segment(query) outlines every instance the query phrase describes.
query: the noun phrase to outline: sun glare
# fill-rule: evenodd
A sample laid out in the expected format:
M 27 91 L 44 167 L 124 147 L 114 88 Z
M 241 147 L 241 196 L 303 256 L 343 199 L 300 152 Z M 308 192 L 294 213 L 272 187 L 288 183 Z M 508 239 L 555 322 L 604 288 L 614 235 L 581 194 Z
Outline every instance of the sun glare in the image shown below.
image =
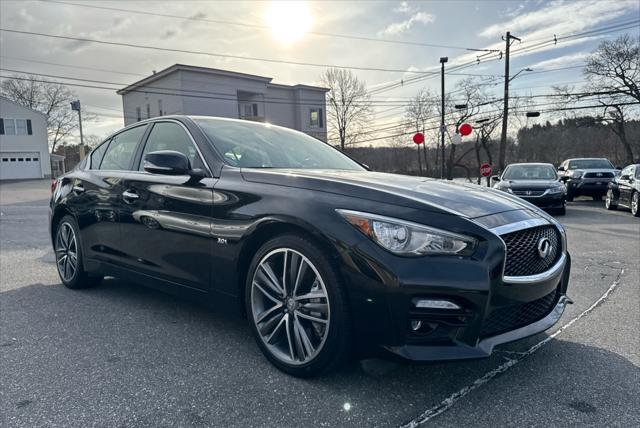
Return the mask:
M 275 39 L 286 45 L 290 45 L 301 39 L 310 28 L 312 23 L 312 18 L 308 6 L 305 2 L 283 1 L 273 1 L 266 12 L 266 21 L 270 27 Z

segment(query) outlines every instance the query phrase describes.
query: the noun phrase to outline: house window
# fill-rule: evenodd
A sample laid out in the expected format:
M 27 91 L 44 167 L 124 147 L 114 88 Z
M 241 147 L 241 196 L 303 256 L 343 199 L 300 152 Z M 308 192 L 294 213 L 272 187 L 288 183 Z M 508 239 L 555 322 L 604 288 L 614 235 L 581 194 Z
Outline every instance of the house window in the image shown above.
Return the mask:
M 318 108 L 314 109 L 310 109 L 310 117 L 309 126 L 313 128 L 323 128 L 324 125 L 323 120 L 323 109 L 321 108 Z
M 15 120 L 13 119 L 4 119 L 4 134 L 7 135 L 16 135 Z
M 136 113 L 137 121 L 141 121 L 141 109 L 140 107 L 136 107 Z
M 244 104 L 240 104 L 240 118 L 248 118 L 257 117 L 258 115 L 258 104 L 256 103 L 242 103 Z
M 15 122 L 16 131 L 16 135 L 27 135 L 27 121 L 24 119 L 16 119 Z
M 158 101 L 158 106 L 159 116 L 163 116 L 163 110 L 162 101 L 160 98 Z
M 148 102 L 146 105 L 146 117 L 147 119 L 151 117 L 151 110 L 150 105 Z

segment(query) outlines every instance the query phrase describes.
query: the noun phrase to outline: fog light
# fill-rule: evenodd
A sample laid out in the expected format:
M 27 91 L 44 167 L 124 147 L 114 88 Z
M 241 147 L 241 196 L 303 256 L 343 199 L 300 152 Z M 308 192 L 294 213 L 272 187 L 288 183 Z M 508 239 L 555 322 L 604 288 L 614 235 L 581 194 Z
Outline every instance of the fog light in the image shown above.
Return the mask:
M 414 332 L 420 330 L 420 329 L 422 326 L 422 321 L 418 320 L 412 320 L 411 323 L 411 328 Z
M 415 299 L 414 302 L 416 308 L 438 309 L 457 310 L 462 309 L 460 306 L 450 301 L 446 300 L 419 299 Z

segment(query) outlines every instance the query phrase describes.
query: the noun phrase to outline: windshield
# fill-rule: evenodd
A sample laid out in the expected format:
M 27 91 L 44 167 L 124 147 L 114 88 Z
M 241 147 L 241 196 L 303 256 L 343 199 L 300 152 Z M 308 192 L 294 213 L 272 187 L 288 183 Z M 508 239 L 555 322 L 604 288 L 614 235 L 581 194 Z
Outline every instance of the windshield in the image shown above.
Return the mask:
M 228 164 L 236 167 L 255 168 L 317 169 L 364 170 L 359 164 L 322 141 L 300 132 L 281 127 L 249 122 L 202 118 L 194 119 Z
M 554 167 L 550 165 L 510 165 L 504 173 L 503 179 L 508 180 L 555 180 L 557 177 Z
M 613 165 L 609 161 L 605 159 L 584 159 L 580 160 L 575 160 L 569 161 L 568 170 L 582 169 L 613 169 Z

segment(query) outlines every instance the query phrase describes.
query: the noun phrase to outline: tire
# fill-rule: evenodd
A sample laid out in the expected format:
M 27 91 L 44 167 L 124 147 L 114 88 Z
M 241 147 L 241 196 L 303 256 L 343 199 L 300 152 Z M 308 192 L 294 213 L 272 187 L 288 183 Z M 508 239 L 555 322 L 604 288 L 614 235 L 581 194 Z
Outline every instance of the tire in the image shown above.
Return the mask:
M 566 197 L 566 201 L 569 202 L 573 202 L 574 198 L 574 194 L 571 192 L 567 192 Z
M 608 190 L 606 195 L 605 202 L 605 208 L 608 210 L 615 210 L 617 209 L 617 205 L 615 201 L 615 197 L 612 190 Z
M 631 211 L 632 215 L 636 217 L 640 217 L 640 193 L 636 191 L 634 191 L 631 198 Z
M 595 195 L 593 196 L 592 197 L 593 201 L 602 201 L 602 195 Z
M 245 302 L 248 319 L 256 341 L 266 358 L 280 370 L 297 377 L 313 377 L 333 370 L 347 361 L 350 353 L 351 325 L 347 302 L 338 270 L 325 253 L 309 239 L 297 235 L 287 234 L 269 240 L 255 254 L 249 269 L 245 286 Z M 283 265 L 288 273 L 283 285 Z
M 56 226 L 54 238 L 54 252 L 56 267 L 60 278 L 62 282 L 67 288 L 74 289 L 80 289 L 93 287 L 97 285 L 102 281 L 103 277 L 90 275 L 84 270 L 82 247 L 79 239 L 80 235 L 77 223 L 74 217 L 67 215 L 61 219 Z
M 567 215 L 566 214 L 566 207 L 564 206 L 561 208 L 557 209 L 556 214 L 556 215 L 561 216 Z

